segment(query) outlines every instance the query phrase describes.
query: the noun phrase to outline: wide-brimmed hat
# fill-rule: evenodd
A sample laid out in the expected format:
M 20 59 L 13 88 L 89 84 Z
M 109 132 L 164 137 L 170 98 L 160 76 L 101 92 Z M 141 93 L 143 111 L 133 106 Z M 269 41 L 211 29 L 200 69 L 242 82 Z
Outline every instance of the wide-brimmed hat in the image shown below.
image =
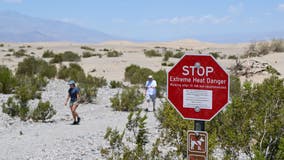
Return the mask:
M 70 80 L 68 83 L 68 85 L 75 84 L 75 81 L 74 80 Z
M 151 75 L 149 75 L 148 78 L 151 79 L 154 77 Z

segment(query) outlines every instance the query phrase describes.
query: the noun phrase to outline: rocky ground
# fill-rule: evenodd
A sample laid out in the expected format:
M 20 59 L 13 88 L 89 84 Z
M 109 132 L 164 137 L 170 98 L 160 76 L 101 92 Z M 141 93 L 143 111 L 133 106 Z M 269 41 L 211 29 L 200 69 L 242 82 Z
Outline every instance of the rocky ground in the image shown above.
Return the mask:
M 0 160 L 20 160 L 24 159 L 29 160 L 46 159 L 44 160 L 58 159 L 63 160 L 78 159 L 82 159 L 86 160 L 91 159 L 102 159 L 100 152 L 100 148 L 107 146 L 107 142 L 103 138 L 107 127 L 115 128 L 122 130 L 126 124 L 128 113 L 126 112 L 116 112 L 111 109 L 109 98 L 118 92 L 118 89 L 111 89 L 107 87 L 103 88 L 98 91 L 98 96 L 95 104 L 84 104 L 80 105 L 78 112 L 82 118 L 80 125 L 70 125 L 72 122 L 72 118 L 68 107 L 63 105 L 65 100 L 68 87 L 64 81 L 60 80 L 51 80 L 42 95 L 42 101 L 49 100 L 53 105 L 57 112 L 57 113 L 49 123 L 36 123 L 31 121 L 23 122 L 16 118 L 11 118 L 1 112 L 0 113 L 0 146 L 1 150 L 0 155 Z M 158 123 L 153 112 L 142 112 L 148 116 L 147 127 L 150 131 L 150 142 L 154 142 L 154 139 L 159 136 Z M 2 103 L 8 99 L 9 95 L 0 95 L 1 103 Z M 142 104 L 140 107 L 146 106 L 146 104 Z

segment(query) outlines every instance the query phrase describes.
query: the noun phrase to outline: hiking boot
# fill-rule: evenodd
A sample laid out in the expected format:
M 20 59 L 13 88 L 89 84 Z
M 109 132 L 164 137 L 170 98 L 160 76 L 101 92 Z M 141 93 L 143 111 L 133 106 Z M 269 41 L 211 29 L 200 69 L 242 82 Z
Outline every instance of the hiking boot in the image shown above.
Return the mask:
M 81 119 L 79 116 L 77 119 L 77 124 L 79 124 Z
M 73 125 L 77 125 L 78 124 L 75 120 L 72 124 Z

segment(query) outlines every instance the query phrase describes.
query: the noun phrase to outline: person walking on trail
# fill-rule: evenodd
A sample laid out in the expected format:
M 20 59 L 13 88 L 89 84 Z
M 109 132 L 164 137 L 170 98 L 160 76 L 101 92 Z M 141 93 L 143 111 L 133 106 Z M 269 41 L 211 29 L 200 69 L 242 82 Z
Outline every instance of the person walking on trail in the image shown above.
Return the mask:
M 80 118 L 77 112 L 76 113 L 76 109 L 77 109 L 79 105 L 80 91 L 78 87 L 77 88 L 74 80 L 70 80 L 68 83 L 68 84 L 70 87 L 68 91 L 67 100 L 66 98 L 65 106 L 66 106 L 70 98 L 69 106 L 74 120 L 75 121 L 71 124 L 75 125 L 80 123 Z
M 157 84 L 156 80 L 153 79 L 152 75 L 149 75 L 148 78 L 147 82 L 146 80 L 145 89 L 146 91 L 145 92 L 147 104 L 147 108 L 146 110 L 147 112 L 150 105 L 151 100 L 153 104 L 153 111 L 155 111 L 155 106 L 156 94 L 156 90 Z

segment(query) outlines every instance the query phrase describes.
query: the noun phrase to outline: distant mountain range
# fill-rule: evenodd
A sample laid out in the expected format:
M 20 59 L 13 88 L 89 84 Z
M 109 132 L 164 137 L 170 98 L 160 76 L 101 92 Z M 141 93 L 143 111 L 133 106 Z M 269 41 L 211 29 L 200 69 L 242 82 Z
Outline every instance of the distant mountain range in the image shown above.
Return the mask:
M 117 40 L 118 38 L 99 31 L 88 29 L 72 24 L 53 20 L 49 20 L 27 16 L 16 12 L 8 11 L 0 11 L 0 41 L 5 42 L 24 42 L 57 41 L 63 41 L 86 42 L 99 42 L 111 40 Z

